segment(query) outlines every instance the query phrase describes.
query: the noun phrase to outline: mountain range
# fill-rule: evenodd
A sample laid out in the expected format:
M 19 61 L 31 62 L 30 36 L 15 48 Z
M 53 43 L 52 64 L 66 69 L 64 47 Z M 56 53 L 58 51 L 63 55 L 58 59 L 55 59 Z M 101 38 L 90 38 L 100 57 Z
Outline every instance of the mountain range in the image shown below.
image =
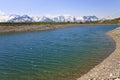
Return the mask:
M 98 17 L 94 16 L 82 16 L 78 17 L 72 16 L 38 16 L 32 17 L 28 15 L 12 15 L 0 14 L 0 22 L 85 22 L 96 21 L 100 20 Z

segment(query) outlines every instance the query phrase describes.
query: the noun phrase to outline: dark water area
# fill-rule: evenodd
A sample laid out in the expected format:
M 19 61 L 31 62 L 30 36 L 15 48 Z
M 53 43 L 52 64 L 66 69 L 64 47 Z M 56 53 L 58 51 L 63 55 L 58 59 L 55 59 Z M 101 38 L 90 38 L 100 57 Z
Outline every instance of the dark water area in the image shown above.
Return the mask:
M 107 57 L 114 50 L 115 46 L 114 41 L 108 36 L 105 33 L 111 30 L 116 28 L 118 26 L 108 25 L 106 26 L 79 26 L 54 30 L 35 32 L 16 33 L 8 34 L 0 34 L 0 80 L 74 80 L 82 75 L 88 71 Z

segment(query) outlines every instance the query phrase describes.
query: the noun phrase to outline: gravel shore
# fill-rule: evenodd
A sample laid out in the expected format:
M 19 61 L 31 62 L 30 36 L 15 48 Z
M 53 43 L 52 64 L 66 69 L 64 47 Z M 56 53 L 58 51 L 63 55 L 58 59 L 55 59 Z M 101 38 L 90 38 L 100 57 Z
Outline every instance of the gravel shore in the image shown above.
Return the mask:
M 116 48 L 112 54 L 102 62 L 94 68 L 88 72 L 88 73 L 77 79 L 78 80 L 120 80 L 120 28 L 117 28 L 107 33 L 108 35 L 112 37 L 116 44 Z

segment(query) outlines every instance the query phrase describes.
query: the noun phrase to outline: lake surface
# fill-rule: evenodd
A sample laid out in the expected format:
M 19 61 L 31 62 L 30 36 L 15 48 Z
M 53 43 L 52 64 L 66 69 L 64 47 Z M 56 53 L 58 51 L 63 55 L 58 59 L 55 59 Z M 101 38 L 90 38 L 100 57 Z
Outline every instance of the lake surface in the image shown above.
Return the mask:
M 107 32 L 117 27 L 118 26 L 109 25 L 107 26 L 79 26 L 54 30 L 43 31 L 37 32 L 28 32 L 18 33 L 0 34 L 0 80 L 74 80 L 82 75 L 88 71 L 103 60 L 104 59 L 114 50 L 115 45 L 113 40 L 105 34 Z

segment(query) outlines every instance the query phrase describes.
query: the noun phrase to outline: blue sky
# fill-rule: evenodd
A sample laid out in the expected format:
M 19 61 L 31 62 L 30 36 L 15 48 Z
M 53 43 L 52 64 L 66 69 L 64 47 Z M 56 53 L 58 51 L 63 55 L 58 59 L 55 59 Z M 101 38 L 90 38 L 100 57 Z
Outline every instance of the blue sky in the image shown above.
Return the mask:
M 67 14 L 77 16 L 91 15 L 95 15 L 99 17 L 109 17 L 107 16 L 114 17 L 120 17 L 120 0 L 0 0 L 0 11 L 2 11 L 9 14 L 21 14 L 21 15 L 23 14 L 36 15 L 40 16 L 45 15 L 62 15 Z

